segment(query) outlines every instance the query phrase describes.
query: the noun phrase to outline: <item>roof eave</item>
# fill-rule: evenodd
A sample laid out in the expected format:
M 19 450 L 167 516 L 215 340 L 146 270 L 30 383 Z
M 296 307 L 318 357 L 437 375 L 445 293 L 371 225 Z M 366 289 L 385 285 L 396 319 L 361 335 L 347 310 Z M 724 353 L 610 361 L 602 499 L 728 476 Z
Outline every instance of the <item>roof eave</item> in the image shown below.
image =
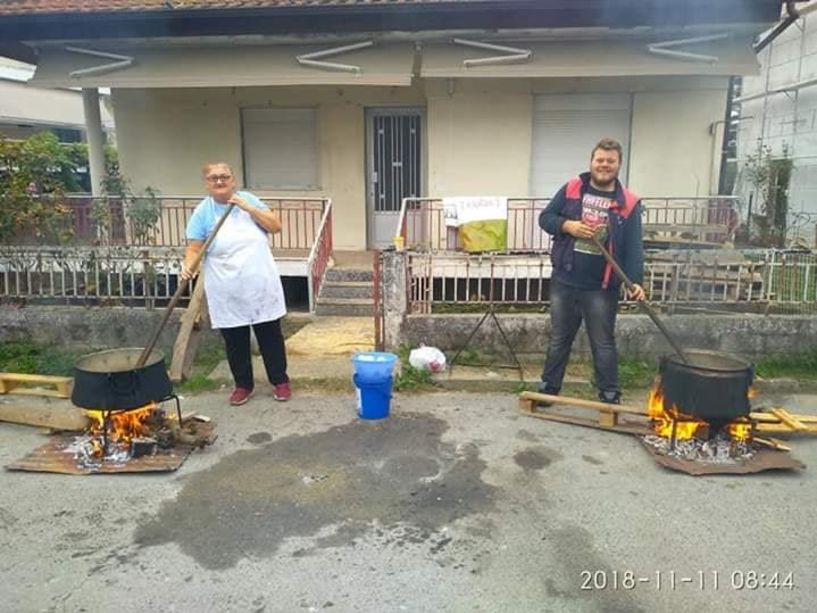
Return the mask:
M 434 30 L 598 27 L 627 28 L 642 26 L 683 26 L 746 23 L 771 24 L 780 16 L 779 0 L 689 0 L 683 4 L 666 0 L 616 0 L 615 10 L 607 0 L 549 0 L 487 0 L 483 2 L 444 2 L 429 4 L 403 4 L 344 6 L 325 5 L 279 8 L 136 11 L 99 13 L 79 12 L 55 14 L 41 13 L 0 17 L 0 41 L 78 40 L 104 38 L 273 34 L 425 31 Z

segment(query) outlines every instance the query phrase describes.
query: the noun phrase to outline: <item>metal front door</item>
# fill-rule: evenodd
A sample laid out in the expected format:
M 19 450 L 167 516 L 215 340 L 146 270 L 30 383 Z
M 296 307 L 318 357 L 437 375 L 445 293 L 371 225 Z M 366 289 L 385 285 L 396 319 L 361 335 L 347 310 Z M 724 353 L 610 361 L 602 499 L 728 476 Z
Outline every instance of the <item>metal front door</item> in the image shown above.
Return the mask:
M 422 172 L 422 126 L 423 112 L 418 109 L 369 109 L 367 113 L 367 240 L 369 248 L 378 248 L 390 245 L 397 231 L 397 225 L 402 199 L 409 197 L 421 197 L 423 181 Z

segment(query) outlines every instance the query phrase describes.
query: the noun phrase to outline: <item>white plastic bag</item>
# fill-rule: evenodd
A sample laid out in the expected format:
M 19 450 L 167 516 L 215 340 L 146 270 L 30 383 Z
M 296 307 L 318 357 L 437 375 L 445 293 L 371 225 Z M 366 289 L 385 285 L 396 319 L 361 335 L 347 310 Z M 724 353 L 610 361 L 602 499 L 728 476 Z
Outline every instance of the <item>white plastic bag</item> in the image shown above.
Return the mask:
M 411 350 L 409 357 L 409 362 L 411 366 L 419 370 L 427 370 L 435 373 L 444 371 L 446 367 L 446 357 L 444 353 L 435 347 L 426 346 L 422 346 L 418 348 Z

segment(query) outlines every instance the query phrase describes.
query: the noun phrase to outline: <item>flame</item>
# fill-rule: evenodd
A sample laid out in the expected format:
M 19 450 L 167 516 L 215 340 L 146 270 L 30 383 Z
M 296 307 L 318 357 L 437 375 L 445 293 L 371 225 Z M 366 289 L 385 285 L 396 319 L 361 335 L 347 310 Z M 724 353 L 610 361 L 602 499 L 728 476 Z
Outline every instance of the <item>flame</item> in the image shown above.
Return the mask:
M 156 403 L 150 403 L 142 407 L 132 410 L 110 414 L 108 426 L 108 438 L 112 441 L 130 443 L 132 439 L 144 435 L 147 430 L 145 423 L 157 407 Z M 104 411 L 86 409 L 86 414 L 94 420 L 89 429 L 90 433 L 101 436 L 104 428 Z
M 661 386 L 655 386 L 651 391 L 648 403 L 648 414 L 651 419 L 653 428 L 656 434 L 664 438 L 671 438 L 674 434 L 676 440 L 687 440 L 693 438 L 699 427 L 705 423 L 699 420 L 695 420 L 683 414 L 674 404 L 667 408 Z
M 747 395 L 749 399 L 752 399 L 756 397 L 759 393 L 758 389 L 753 386 L 748 387 L 748 391 Z
M 726 425 L 726 430 L 733 439 L 738 442 L 743 442 L 750 439 L 752 432 L 752 424 L 748 421 L 736 421 Z
M 654 432 L 664 438 L 671 438 L 675 428 L 675 440 L 687 440 L 693 438 L 701 426 L 706 426 L 707 422 L 695 419 L 681 412 L 676 405 L 666 406 L 666 400 L 663 393 L 663 389 L 658 383 L 651 391 L 648 402 L 648 412 Z M 750 441 L 753 430 L 752 424 L 747 418 L 726 424 L 725 429 L 735 442 Z M 754 388 L 750 388 L 750 396 L 758 394 Z

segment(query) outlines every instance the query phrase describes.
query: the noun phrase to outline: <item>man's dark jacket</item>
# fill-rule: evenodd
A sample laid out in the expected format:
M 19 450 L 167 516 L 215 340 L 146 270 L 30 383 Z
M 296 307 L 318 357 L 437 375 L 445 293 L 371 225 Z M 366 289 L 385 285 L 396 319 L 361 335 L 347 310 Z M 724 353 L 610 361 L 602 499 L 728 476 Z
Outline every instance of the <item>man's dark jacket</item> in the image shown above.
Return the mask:
M 608 210 L 608 237 L 607 248 L 633 283 L 643 284 L 643 250 L 641 217 L 642 209 L 639 197 L 625 188 L 616 180 L 613 198 L 617 203 Z M 554 237 L 551 253 L 551 258 L 556 276 L 567 276 L 573 270 L 575 238 L 560 229 L 566 220 L 582 220 L 582 200 L 590 181 L 590 173 L 586 172 L 572 179 L 561 188 L 539 216 L 539 226 Z M 605 265 L 601 288 L 606 289 L 616 289 L 622 283 L 609 264 Z

